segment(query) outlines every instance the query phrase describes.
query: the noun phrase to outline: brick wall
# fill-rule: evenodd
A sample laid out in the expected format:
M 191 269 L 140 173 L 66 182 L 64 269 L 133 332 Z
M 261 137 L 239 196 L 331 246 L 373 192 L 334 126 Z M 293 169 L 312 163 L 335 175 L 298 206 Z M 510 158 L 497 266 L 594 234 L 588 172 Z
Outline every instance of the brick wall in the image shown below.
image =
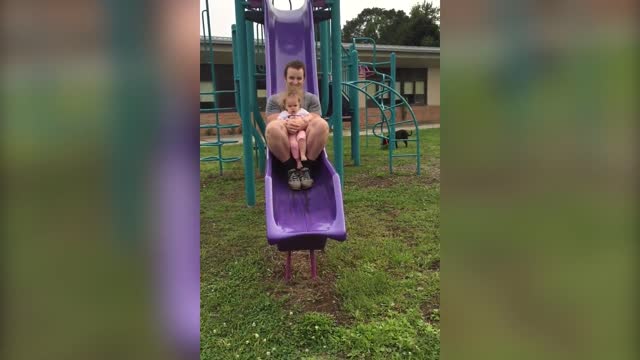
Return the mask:
M 242 133 L 242 122 L 240 117 L 237 112 L 229 112 L 227 113 L 222 113 L 218 114 L 219 123 L 222 125 L 236 124 L 240 127 L 231 129 L 221 129 L 223 135 L 237 135 Z M 216 120 L 216 114 L 200 114 L 200 124 L 215 124 Z M 216 135 L 216 129 L 200 129 L 200 136 L 211 135 Z M 264 119 L 265 115 L 264 112 L 261 113 Z
M 419 124 L 425 124 L 440 123 L 440 106 L 413 106 L 412 108 Z M 240 127 L 233 129 L 222 129 L 222 135 L 234 135 L 241 134 L 241 121 L 239 114 L 235 112 L 230 113 L 222 113 L 218 115 L 220 124 L 238 124 Z M 211 124 L 215 123 L 215 114 L 200 114 L 200 124 Z M 404 117 L 400 108 L 396 108 L 396 115 L 397 121 L 405 120 L 410 118 L 410 115 L 407 111 Z M 200 133 L 201 136 L 216 134 L 216 129 L 201 129 Z M 360 123 L 361 129 L 364 129 L 364 121 L 365 115 L 364 108 L 360 108 Z M 350 129 L 350 122 L 344 122 L 344 129 Z M 378 111 L 370 108 L 369 113 L 370 116 Z M 379 120 L 371 118 L 369 122 L 372 125 Z M 262 114 L 263 118 L 265 117 L 264 111 Z M 207 130 L 210 132 L 207 134 Z

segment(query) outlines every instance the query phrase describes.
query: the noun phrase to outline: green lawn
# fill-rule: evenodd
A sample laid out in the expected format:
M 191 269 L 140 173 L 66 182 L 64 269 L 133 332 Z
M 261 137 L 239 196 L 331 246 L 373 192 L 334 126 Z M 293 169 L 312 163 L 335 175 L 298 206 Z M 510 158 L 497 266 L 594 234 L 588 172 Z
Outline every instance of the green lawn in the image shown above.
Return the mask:
M 440 165 L 440 129 L 420 130 L 422 158 L 422 176 L 415 176 L 415 160 L 400 157 L 393 162 L 398 174 L 388 174 L 387 152 L 380 149 L 378 139 L 370 138 L 368 149 L 361 137 L 361 166 L 355 167 L 350 162 L 350 143 L 345 137 L 345 173 L 344 204 L 348 238 L 346 242 L 328 241 L 325 252 L 318 253 L 318 280 L 310 280 L 308 252 L 296 252 L 293 257 L 293 279 L 289 284 L 284 281 L 284 254 L 266 243 L 264 211 L 264 182 L 259 175 L 256 181 L 257 205 L 249 209 L 245 204 L 242 162 L 228 163 L 223 176 L 218 175 L 218 163 L 202 163 L 201 168 L 201 359 L 435 359 L 439 358 L 439 275 L 440 253 L 439 233 Z M 224 156 L 240 155 L 242 146 L 224 146 Z M 416 142 L 411 142 L 407 150 L 402 143 L 399 153 L 415 152 Z M 327 150 L 331 159 L 333 146 L 330 139 Z

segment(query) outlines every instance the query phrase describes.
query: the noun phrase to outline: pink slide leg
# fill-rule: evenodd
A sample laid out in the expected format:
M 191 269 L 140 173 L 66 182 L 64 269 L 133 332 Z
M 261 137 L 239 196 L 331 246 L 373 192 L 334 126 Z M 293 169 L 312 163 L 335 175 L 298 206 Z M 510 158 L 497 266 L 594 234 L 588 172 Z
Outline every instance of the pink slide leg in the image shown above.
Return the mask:
M 285 268 L 285 278 L 287 281 L 291 280 L 291 264 L 292 260 L 291 258 L 292 252 L 290 251 L 288 251 Z
M 314 281 L 316 278 L 317 273 L 316 260 L 314 250 L 310 250 L 310 254 L 311 272 L 311 277 Z

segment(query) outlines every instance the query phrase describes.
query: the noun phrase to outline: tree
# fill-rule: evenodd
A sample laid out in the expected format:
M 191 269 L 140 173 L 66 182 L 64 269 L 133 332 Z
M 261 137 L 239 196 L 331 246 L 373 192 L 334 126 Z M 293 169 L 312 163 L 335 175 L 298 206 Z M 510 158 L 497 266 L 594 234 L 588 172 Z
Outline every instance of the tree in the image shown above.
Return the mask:
M 439 23 L 440 19 L 440 9 L 425 1 L 420 4 L 417 4 L 412 7 L 406 33 L 406 37 L 404 39 L 404 45 L 423 46 L 440 46 L 440 27 Z
M 354 19 L 347 21 L 342 32 L 342 41 L 347 43 L 351 42 L 354 37 L 369 37 L 381 44 L 400 44 L 399 40 L 402 41 L 402 38 L 406 35 L 404 31 L 406 28 L 409 18 L 404 11 L 388 10 L 377 8 L 366 8 Z
M 369 37 L 375 40 L 377 44 L 394 45 L 433 46 L 440 46 L 440 9 L 424 1 L 413 6 L 409 16 L 402 10 L 398 11 L 393 9 L 389 10 L 378 8 L 366 8 L 354 19 L 347 21 L 342 31 L 342 41 L 349 43 L 355 37 Z

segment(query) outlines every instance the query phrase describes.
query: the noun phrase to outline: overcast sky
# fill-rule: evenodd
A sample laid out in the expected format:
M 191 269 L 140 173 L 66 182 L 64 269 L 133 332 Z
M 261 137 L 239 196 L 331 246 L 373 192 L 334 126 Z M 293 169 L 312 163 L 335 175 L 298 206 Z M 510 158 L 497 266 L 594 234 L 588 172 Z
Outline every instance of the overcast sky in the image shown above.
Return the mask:
M 408 14 L 413 5 L 420 3 L 424 0 L 342 0 L 340 5 L 341 27 L 345 25 L 346 21 L 353 19 L 365 8 L 377 7 L 385 9 L 389 9 L 402 10 Z M 210 13 L 212 32 L 214 36 L 231 36 L 231 25 L 235 23 L 235 0 L 209 0 Z M 280 8 L 289 9 L 289 0 L 275 0 L 275 5 Z M 291 0 L 293 8 L 301 6 L 304 0 Z M 430 2 L 440 8 L 440 0 L 431 0 Z M 201 12 L 205 7 L 205 0 L 200 0 L 200 4 Z M 202 25 L 200 25 L 200 32 L 202 35 Z

